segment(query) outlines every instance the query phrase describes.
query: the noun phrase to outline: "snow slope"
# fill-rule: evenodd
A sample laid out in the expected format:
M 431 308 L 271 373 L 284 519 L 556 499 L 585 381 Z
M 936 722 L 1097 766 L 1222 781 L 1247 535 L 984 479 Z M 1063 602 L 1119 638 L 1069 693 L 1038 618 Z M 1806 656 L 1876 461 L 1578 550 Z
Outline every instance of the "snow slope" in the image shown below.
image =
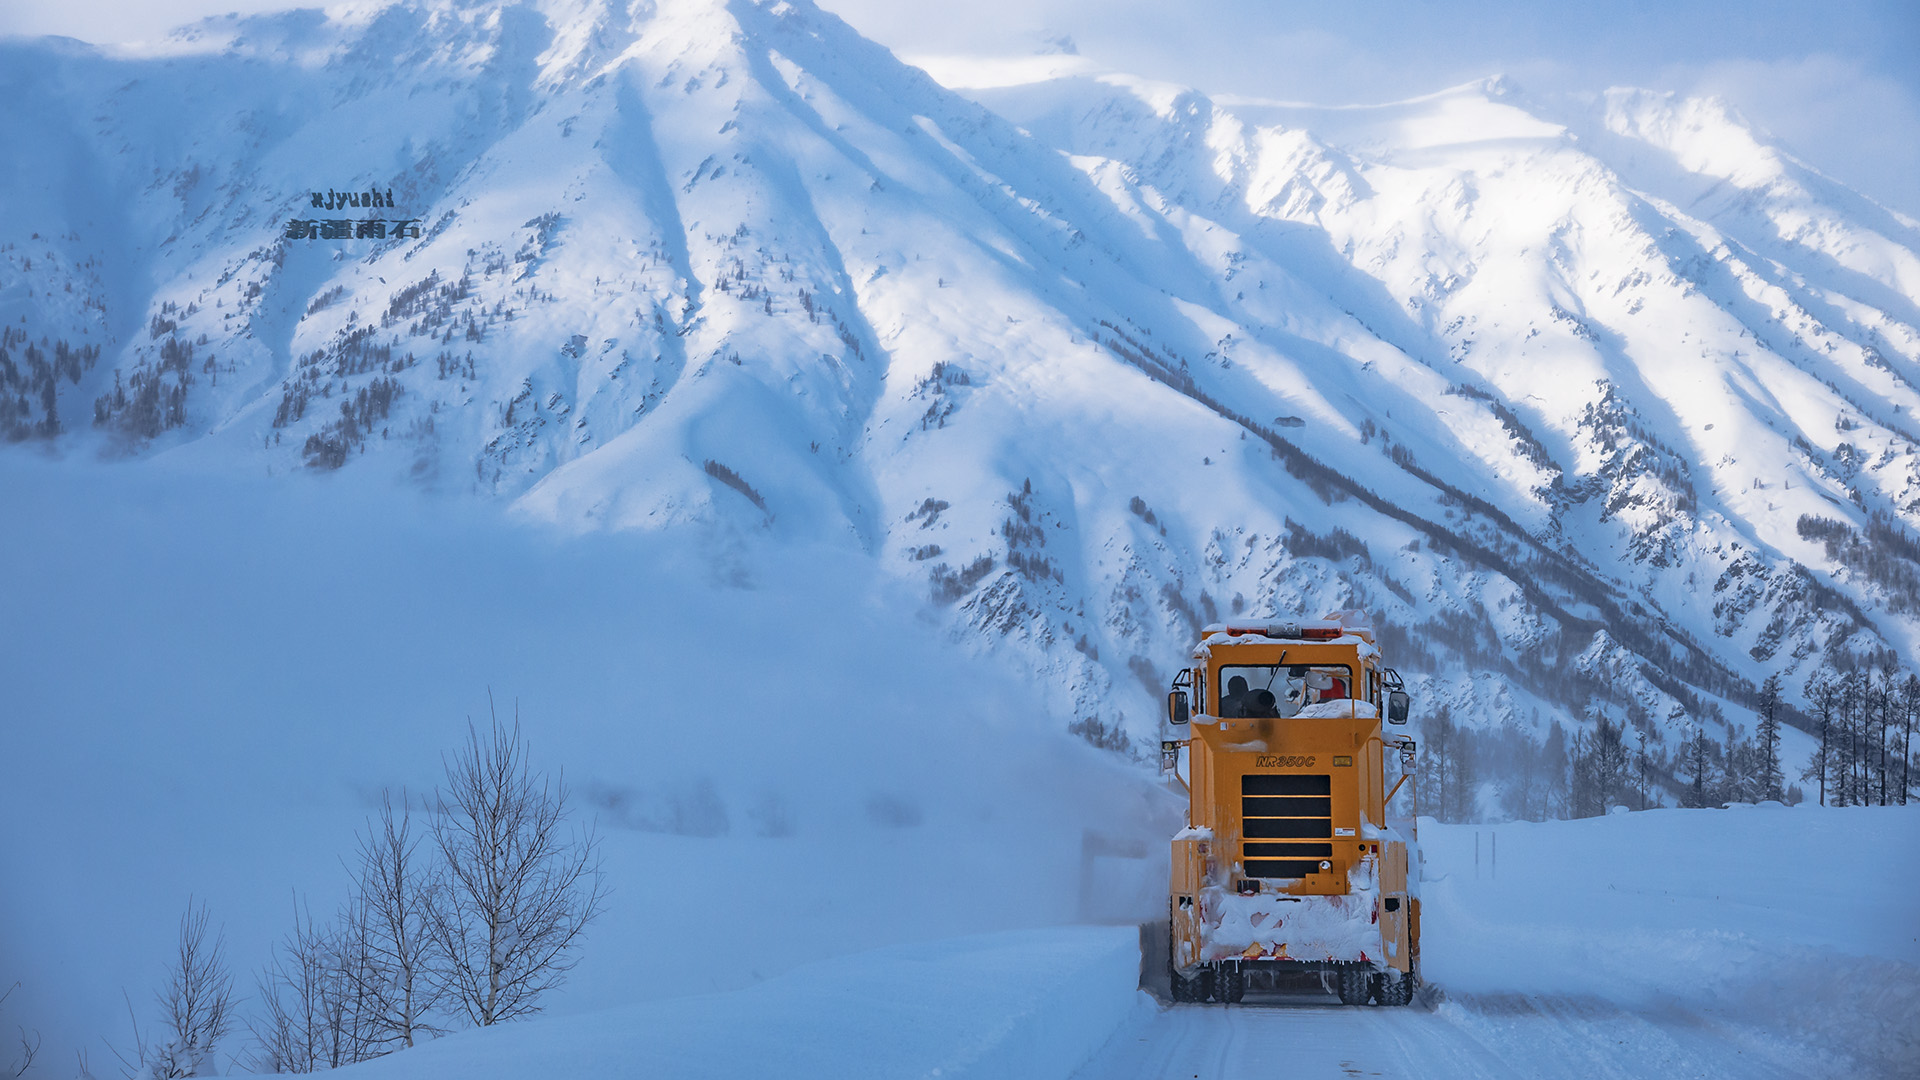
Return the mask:
M 1483 726 L 1622 721 L 1652 736 L 1747 723 L 1757 681 L 1780 672 L 1794 693 L 1825 656 L 1911 658 L 1920 639 L 1920 464 L 1910 415 L 1920 402 L 1920 225 L 1842 189 L 1768 144 L 1719 104 L 1618 90 L 1582 102 L 1538 101 L 1499 79 L 1372 109 L 1215 100 L 1179 87 L 1076 74 L 955 94 L 805 2 L 417 1 L 207 21 L 140 48 L 19 41 L 0 44 L 0 137 L 42 150 L 12 158 L 0 180 L 0 324 L 10 329 L 10 430 L 62 452 L 172 457 L 284 474 L 346 470 L 498 499 L 569 530 L 651 530 L 726 571 L 759 543 L 842 549 L 900 583 L 962 642 L 1044 682 L 1052 719 L 1108 747 L 1152 742 L 1161 686 L 1204 622 L 1223 614 L 1372 609 L 1423 697 Z M 418 239 L 287 240 L 290 220 L 416 221 Z M 310 196 L 365 191 L 394 207 L 315 210 Z
M 777 1074 L 797 1078 L 991 1077 L 1048 1079 L 1066 1076 L 1105 1042 L 1120 1022 L 1147 1011 L 1135 986 L 1138 972 L 1137 937 L 1132 927 L 1080 927 L 956 939 L 919 947 L 878 950 L 816 964 L 734 993 L 680 998 L 535 1024 L 512 1025 L 451 1039 L 351 1068 L 342 1076 L 419 1078 L 535 1075 L 553 1073 L 585 1078 L 641 1075 L 695 1078 Z
M 1481 1030 L 1497 1030 L 1506 1011 L 1530 1012 L 1529 1001 L 1596 1002 L 1629 1014 L 1709 1027 L 1715 1038 L 1783 1063 L 1830 1075 L 1902 1075 L 1920 1055 L 1913 1022 L 1920 1014 L 1920 927 L 1907 900 L 1917 874 L 1902 853 L 1920 850 L 1920 813 L 1911 808 L 1788 809 L 1766 804 L 1717 811 L 1662 810 L 1540 825 L 1421 827 L 1430 878 L 1423 891 L 1432 914 L 1423 956 L 1449 999 L 1441 1011 L 1475 1014 Z

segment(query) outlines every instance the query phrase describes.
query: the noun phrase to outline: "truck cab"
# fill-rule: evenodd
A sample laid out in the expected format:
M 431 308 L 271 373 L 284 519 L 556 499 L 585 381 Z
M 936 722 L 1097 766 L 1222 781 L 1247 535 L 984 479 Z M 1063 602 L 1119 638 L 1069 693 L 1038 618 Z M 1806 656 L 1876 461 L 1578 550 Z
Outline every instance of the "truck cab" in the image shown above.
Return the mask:
M 1418 859 L 1412 741 L 1390 729 L 1406 723 L 1410 702 L 1398 674 L 1384 665 L 1369 621 L 1359 612 L 1339 612 L 1317 621 L 1231 622 L 1209 625 L 1169 693 L 1163 768 L 1189 794 L 1188 826 L 1173 838 L 1169 944 L 1172 988 L 1175 1000 L 1238 1002 L 1249 984 L 1289 974 L 1321 974 L 1348 1004 L 1406 1004 L 1416 987 L 1419 943 Z

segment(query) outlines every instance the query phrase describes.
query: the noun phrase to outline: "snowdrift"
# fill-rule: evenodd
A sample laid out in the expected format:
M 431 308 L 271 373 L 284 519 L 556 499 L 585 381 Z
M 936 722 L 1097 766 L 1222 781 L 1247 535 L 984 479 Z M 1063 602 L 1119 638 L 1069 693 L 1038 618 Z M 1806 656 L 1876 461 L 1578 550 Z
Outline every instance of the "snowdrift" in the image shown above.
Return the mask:
M 1712 1026 L 1725 1038 L 1729 1055 L 1743 1046 L 1770 1055 L 1795 1045 L 1805 1047 L 1809 1074 L 1898 1077 L 1920 1059 L 1920 925 L 1911 900 L 1920 886 L 1920 806 L 1833 809 L 1736 806 L 1727 810 L 1658 810 L 1575 821 L 1491 826 L 1420 826 L 1427 857 L 1424 958 L 1429 979 L 1447 995 L 1442 1014 L 1490 1036 L 1512 1014 L 1592 1006 Z
M 924 1077 L 1053 1080 L 1069 1075 L 1145 1002 L 1135 987 L 1138 971 L 1137 937 L 1132 927 L 1082 927 L 997 934 L 892 948 L 823 962 L 737 992 L 652 1002 L 643 1005 L 466 1034 L 348 1069 L 342 1077 L 471 1080 L 530 1076 L 724 1078 L 777 1075 L 797 1080 Z

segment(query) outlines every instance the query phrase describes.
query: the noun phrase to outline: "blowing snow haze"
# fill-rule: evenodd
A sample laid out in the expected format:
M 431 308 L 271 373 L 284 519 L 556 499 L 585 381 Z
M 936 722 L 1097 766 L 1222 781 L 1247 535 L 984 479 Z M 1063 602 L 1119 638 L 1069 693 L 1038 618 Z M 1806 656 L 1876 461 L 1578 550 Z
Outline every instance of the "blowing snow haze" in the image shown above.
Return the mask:
M 1022 729 L 1148 760 L 1158 755 L 1162 693 L 1204 625 L 1231 614 L 1307 617 L 1365 608 L 1425 714 L 1540 740 L 1605 724 L 1645 740 L 1661 800 L 1677 801 L 1683 740 L 1743 738 L 1769 675 L 1787 687 L 1789 778 L 1799 778 L 1819 729 L 1805 687 L 1820 669 L 1906 671 L 1920 632 L 1920 222 L 1813 169 L 1718 99 L 1644 90 L 1536 96 L 1515 80 L 1483 79 L 1385 104 L 1322 106 L 1222 94 L 1065 63 L 1024 78 L 973 79 L 964 97 L 806 0 L 673 0 L 652 5 L 553 0 L 534 4 L 405 2 L 208 19 L 136 48 L 12 37 L 0 54 L 0 433 L 16 518 L 14 573 L 57 550 L 71 579 L 166 580 L 168 563 L 139 553 L 147 521 L 159 550 L 198 551 L 227 511 L 99 519 L 134 484 L 182 492 L 215 475 L 242 507 L 400 488 L 451 514 L 505 514 L 556 546 L 499 562 L 522 570 L 590 544 L 633 544 L 728 603 L 682 602 L 672 625 L 622 623 L 600 597 L 550 635 L 819 635 L 830 654 L 788 678 L 863 672 L 859 630 L 835 614 L 836 596 L 858 597 L 1008 679 Z M 214 545 L 248 566 L 343 567 L 327 526 Z M 67 673 L 10 646 L 0 671 L 37 691 L 36 731 L 61 722 Z M 358 584 L 323 617 L 342 634 L 399 635 L 382 590 Z M 1163 842 L 1131 773 L 1094 755 L 1071 768 Z M 887 701 L 947 697 L 940 649 L 904 648 Z M 131 606 L 146 634 L 263 611 L 228 590 L 200 615 L 145 601 Z M 853 803 L 879 829 L 918 822 L 883 785 Z M 714 789 L 736 822 L 774 780 Z M 47 611 L 114 600 L 36 583 Z M 388 782 L 350 760 L 327 765 L 339 788 Z M 739 594 L 765 587 L 783 597 L 759 628 Z M 416 763 L 451 741 L 439 726 L 408 735 Z M 1455 815 L 1503 814 L 1497 781 Z M 833 694 L 814 688 L 807 722 L 831 730 Z M 960 788 L 930 799 L 960 821 L 976 809 Z M 357 708 L 348 690 L 316 678 L 322 699 Z M 963 929 L 1019 925 L 998 909 Z M 721 686 L 740 671 L 689 662 Z M 592 592 L 585 569 L 553 588 Z M 454 636 L 486 639 L 476 615 Z

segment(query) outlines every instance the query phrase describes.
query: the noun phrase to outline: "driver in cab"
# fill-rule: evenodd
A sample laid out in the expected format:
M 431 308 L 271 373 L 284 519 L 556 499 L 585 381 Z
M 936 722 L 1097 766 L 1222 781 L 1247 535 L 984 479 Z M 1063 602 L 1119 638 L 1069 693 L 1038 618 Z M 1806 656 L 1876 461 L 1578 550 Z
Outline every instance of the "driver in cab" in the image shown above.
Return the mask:
M 1229 679 L 1221 704 L 1221 715 L 1225 718 L 1274 718 L 1279 716 L 1276 698 L 1269 689 L 1251 689 L 1244 677 L 1236 675 Z

